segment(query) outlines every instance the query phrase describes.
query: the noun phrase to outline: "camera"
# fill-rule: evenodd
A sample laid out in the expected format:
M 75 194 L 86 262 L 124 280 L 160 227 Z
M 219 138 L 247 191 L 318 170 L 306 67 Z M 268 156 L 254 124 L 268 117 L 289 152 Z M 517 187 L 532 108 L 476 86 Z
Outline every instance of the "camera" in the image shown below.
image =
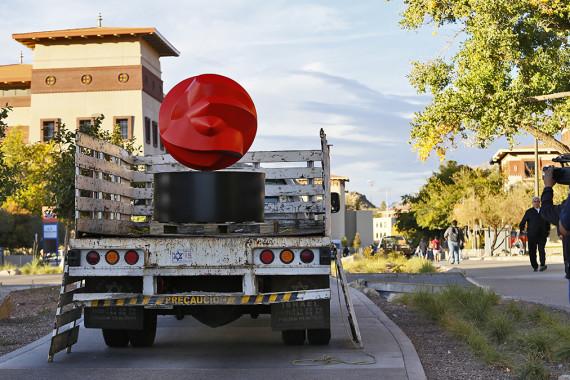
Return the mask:
M 570 167 L 554 167 L 553 172 L 553 177 L 556 183 L 564 185 L 570 185 Z M 563 154 L 553 159 L 553 162 L 557 162 L 564 166 L 565 164 L 570 163 L 570 154 Z M 549 167 L 544 167 L 543 170 L 544 170 Z

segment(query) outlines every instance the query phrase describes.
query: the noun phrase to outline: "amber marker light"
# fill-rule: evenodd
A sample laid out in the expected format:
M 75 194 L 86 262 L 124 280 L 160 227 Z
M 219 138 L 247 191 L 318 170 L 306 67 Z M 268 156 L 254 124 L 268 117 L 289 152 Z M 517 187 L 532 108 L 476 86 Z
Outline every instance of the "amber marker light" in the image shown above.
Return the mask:
M 294 259 L 294 254 L 291 250 L 287 249 L 283 249 L 280 254 L 280 258 L 283 263 L 287 264 L 291 263 Z
M 111 250 L 107 252 L 105 256 L 105 259 L 108 264 L 112 265 L 116 264 L 119 260 L 119 256 L 118 252 L 114 250 Z

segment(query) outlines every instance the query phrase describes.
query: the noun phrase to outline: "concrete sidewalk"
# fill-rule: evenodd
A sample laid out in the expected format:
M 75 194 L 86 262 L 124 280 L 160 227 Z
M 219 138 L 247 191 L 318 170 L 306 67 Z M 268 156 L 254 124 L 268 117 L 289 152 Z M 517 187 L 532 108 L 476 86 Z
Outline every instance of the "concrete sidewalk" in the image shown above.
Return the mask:
M 141 379 L 177 377 L 190 378 L 275 379 L 387 379 L 425 379 L 425 373 L 415 349 L 409 339 L 380 309 L 363 294 L 351 288 L 351 292 L 364 342 L 364 349 L 355 348 L 348 337 L 348 326 L 345 320 L 346 310 L 339 307 L 336 285 L 334 286 L 331 303 L 332 339 L 329 346 L 285 346 L 281 343 L 280 334 L 270 330 L 270 318 L 261 315 L 256 321 L 245 316 L 231 324 L 213 330 L 188 317 L 180 322 L 169 316 L 160 317 L 155 347 L 149 348 L 139 348 L 112 349 L 105 347 L 99 330 L 81 328 L 78 344 L 74 346 L 71 354 L 60 353 L 56 355 L 54 363 L 48 364 L 46 360 L 50 337 L 43 338 L 19 350 L 0 358 L 0 379 L 40 378 L 49 379 L 65 379 L 79 376 L 90 379 L 133 378 Z M 340 364 L 327 364 L 317 360 L 324 357 L 338 359 L 345 362 Z M 299 360 L 308 360 L 307 365 L 300 365 Z

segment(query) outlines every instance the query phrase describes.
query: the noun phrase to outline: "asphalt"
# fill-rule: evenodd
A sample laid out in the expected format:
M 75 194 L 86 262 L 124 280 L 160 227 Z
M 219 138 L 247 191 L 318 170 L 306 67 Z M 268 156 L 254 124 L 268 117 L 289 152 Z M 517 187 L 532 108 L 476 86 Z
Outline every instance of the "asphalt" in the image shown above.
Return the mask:
M 52 364 L 46 362 L 49 343 L 49 335 L 21 349 L 0 358 L 0 379 L 75 379 L 80 375 L 82 379 L 110 379 L 121 378 L 154 379 L 158 378 L 227 379 L 405 379 L 425 379 L 425 375 L 414 347 L 402 331 L 374 304 L 360 292 L 350 289 L 364 343 L 364 349 L 357 348 L 349 339 L 348 326 L 345 321 L 346 309 L 340 309 L 335 286 L 331 305 L 332 339 L 329 346 L 283 346 L 279 333 L 270 330 L 270 318 L 262 316 L 255 320 L 245 316 L 233 323 L 216 329 L 209 328 L 188 317 L 181 321 L 169 316 L 160 317 L 155 345 L 151 348 L 139 348 L 112 349 L 105 346 L 99 330 L 81 328 L 78 343 L 74 345 L 72 354 L 59 353 Z M 345 362 L 338 364 L 325 364 L 318 360 L 326 357 Z
M 506 297 L 544 304 L 570 310 L 569 298 L 570 282 L 564 278 L 564 264 L 550 263 L 547 258 L 548 269 L 543 272 L 534 272 L 527 261 L 521 260 L 484 261 L 472 260 L 465 260 L 459 265 L 453 267 L 452 271 L 463 271 L 469 278 L 479 285 L 489 287 L 498 293 Z

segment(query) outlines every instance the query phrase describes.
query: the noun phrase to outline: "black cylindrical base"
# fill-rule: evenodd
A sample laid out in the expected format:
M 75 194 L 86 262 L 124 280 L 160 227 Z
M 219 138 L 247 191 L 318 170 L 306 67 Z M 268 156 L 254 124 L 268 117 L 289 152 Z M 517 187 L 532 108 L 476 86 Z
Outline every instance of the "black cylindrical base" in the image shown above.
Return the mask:
M 263 222 L 264 216 L 264 188 L 265 174 L 257 172 L 242 172 L 217 171 L 213 172 L 180 172 L 158 173 L 154 175 L 154 220 L 165 223 L 212 223 L 235 222 Z

